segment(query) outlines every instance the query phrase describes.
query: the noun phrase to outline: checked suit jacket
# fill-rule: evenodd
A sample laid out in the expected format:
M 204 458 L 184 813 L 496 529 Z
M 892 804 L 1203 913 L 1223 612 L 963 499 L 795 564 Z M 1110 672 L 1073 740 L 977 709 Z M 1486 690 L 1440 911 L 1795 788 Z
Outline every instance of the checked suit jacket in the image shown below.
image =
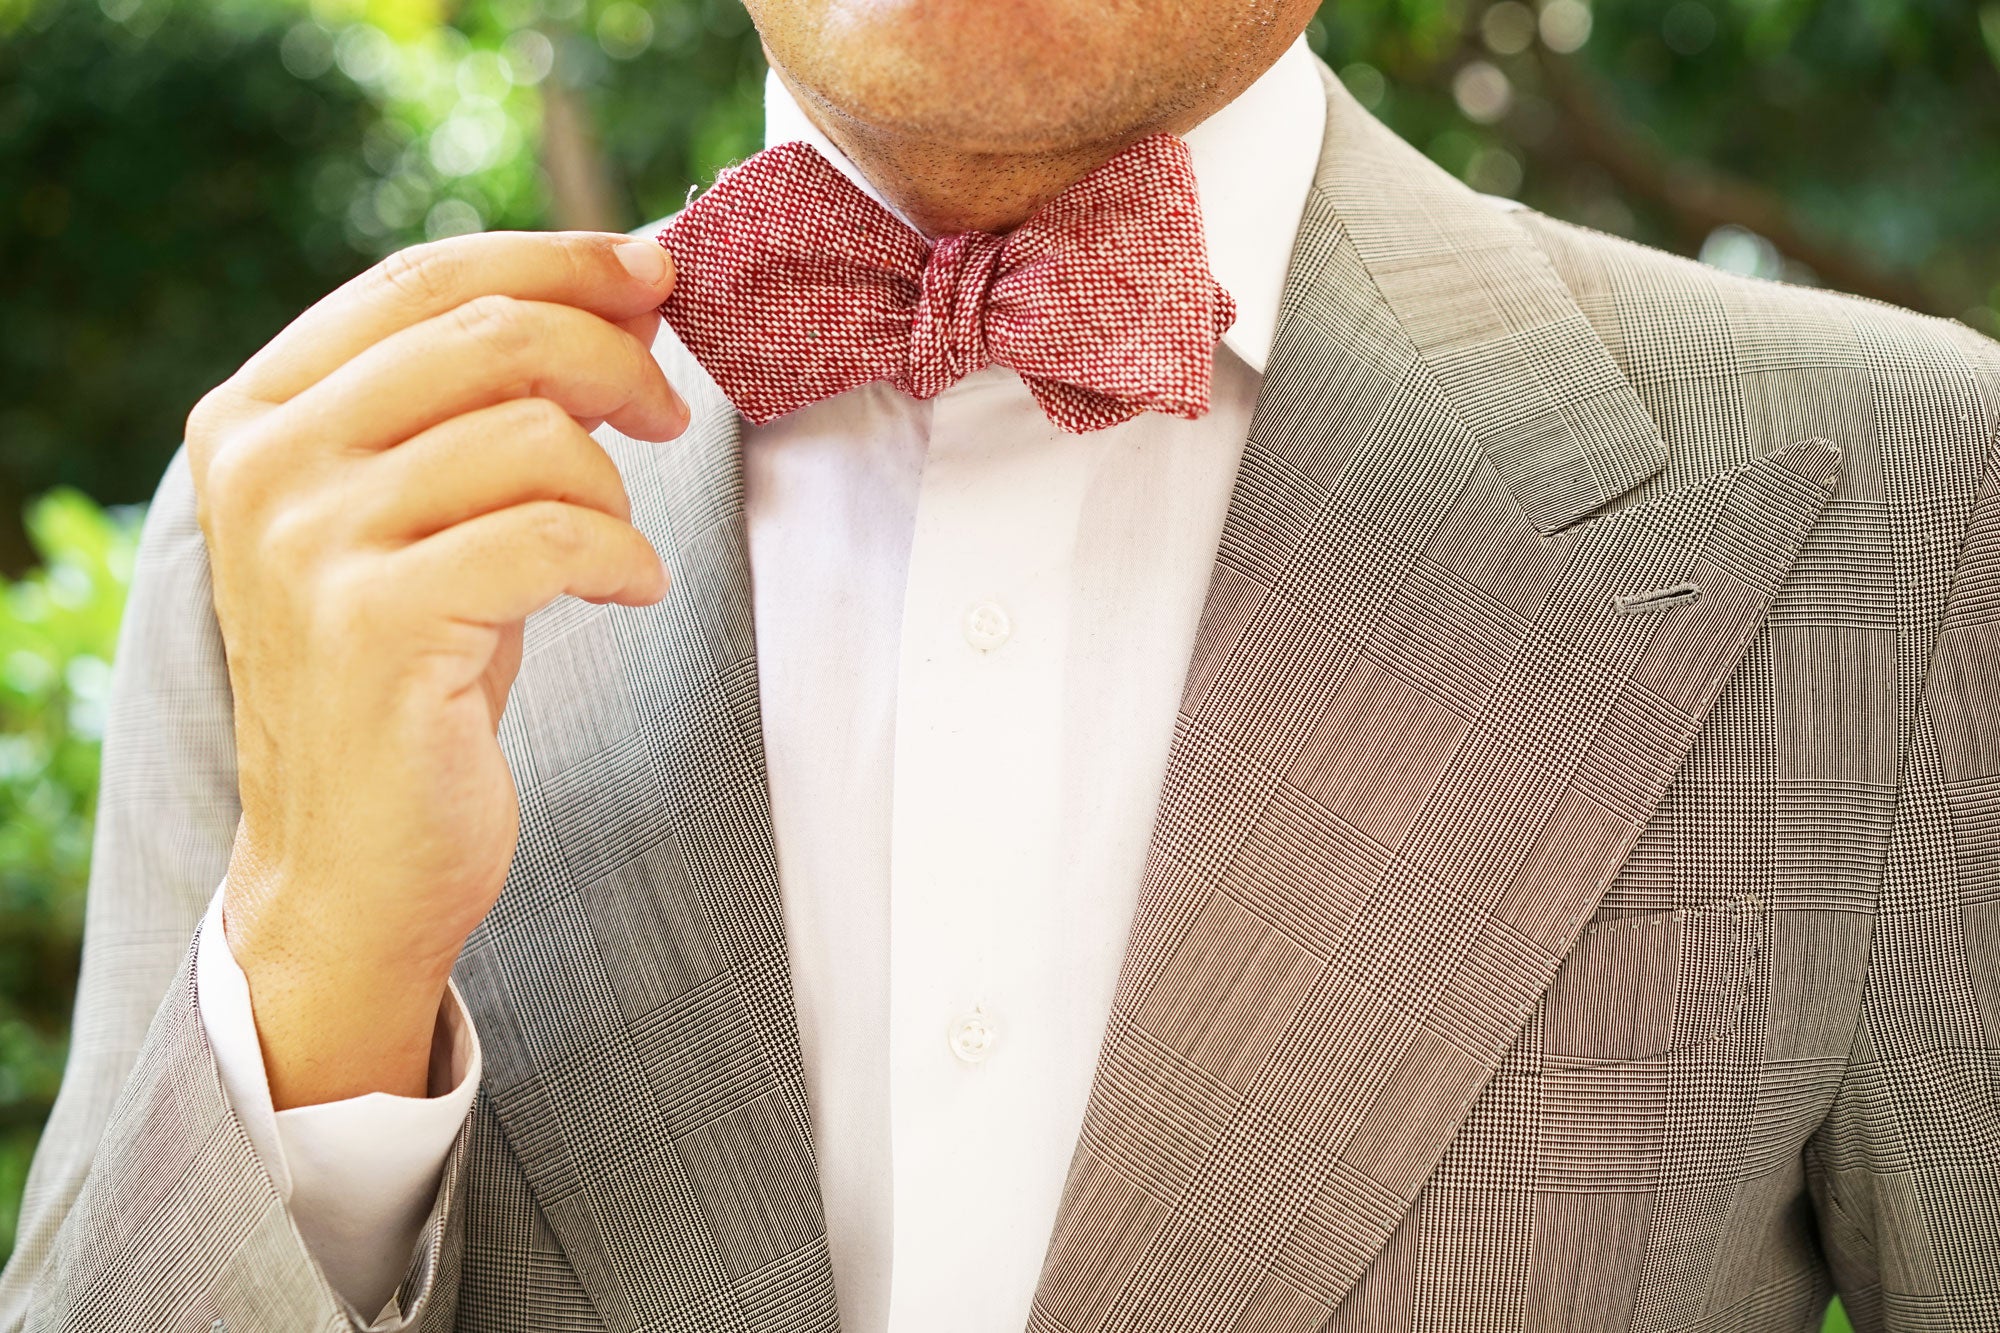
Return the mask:
M 1850 298 L 1729 275 L 1476 196 L 1375 123 L 1329 76 L 1325 149 L 1292 253 L 1281 319 L 1188 667 L 1129 950 L 1030 1319 L 1032 1333 L 1809 1332 L 1837 1289 L 1858 1329 L 1948 1333 L 2000 1328 L 2000 348 L 1961 326 Z M 670 340 L 660 353 L 695 409 L 689 433 L 663 448 L 600 433 L 677 582 L 664 603 L 635 611 L 564 600 L 535 615 L 500 737 L 520 789 L 524 829 L 505 889 L 456 969 L 486 1050 L 484 1081 L 399 1296 L 402 1326 L 434 1333 L 831 1333 L 837 1326 L 767 806 L 735 413 Z M 150 513 L 116 669 L 74 1054 L 33 1173 L 0 1316 L 7 1330 L 340 1330 L 350 1326 L 226 1102 L 197 1012 L 189 939 L 223 871 L 238 814 L 229 692 L 185 463 L 174 459 Z

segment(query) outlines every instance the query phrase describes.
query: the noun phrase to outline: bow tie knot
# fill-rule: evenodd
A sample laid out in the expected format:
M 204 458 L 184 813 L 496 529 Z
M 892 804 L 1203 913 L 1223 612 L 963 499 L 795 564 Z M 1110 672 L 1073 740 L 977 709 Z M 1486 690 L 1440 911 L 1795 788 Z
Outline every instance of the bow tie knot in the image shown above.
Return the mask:
M 657 237 L 675 260 L 676 282 L 660 313 L 743 415 L 761 423 L 870 382 L 884 381 L 915 398 L 928 399 L 990 363 L 1014 369 L 1055 425 L 1074 433 L 1104 428 L 1150 410 L 1192 419 L 1208 410 L 1214 346 L 1235 318 L 1235 305 L 1208 270 L 1191 162 L 1182 140 L 1162 133 L 1139 141 L 1081 179 L 1009 234 L 964 232 L 929 241 L 894 217 L 804 142 L 781 143 L 726 171 Z
M 896 387 L 915 398 L 928 399 L 1000 357 L 989 345 L 988 310 L 990 297 L 1005 250 L 1003 237 L 969 231 L 946 237 L 934 243 L 923 265 L 920 294 L 913 308 L 905 373 L 895 379 Z

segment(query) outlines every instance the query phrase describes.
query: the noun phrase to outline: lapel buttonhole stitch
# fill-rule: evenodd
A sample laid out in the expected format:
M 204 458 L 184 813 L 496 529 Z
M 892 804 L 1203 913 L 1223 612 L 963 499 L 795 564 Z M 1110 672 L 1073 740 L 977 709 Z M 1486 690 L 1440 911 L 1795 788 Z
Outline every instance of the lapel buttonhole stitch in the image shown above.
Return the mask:
M 1633 593 L 1616 595 L 1612 600 L 1615 611 L 1633 614 L 1652 611 L 1693 601 L 1700 596 L 1700 588 L 1691 582 Z

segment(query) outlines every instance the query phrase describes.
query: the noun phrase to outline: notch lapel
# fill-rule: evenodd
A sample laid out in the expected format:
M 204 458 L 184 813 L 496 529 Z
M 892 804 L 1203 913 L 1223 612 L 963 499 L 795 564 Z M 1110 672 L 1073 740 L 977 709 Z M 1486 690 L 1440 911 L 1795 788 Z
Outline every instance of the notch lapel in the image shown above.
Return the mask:
M 663 602 L 637 611 L 562 600 L 528 621 L 523 666 L 499 732 L 522 798 L 521 840 L 501 899 L 470 940 L 455 973 L 485 1047 L 484 1092 L 545 1216 L 608 1329 L 836 1330 L 837 1318 L 814 1163 L 773 849 L 759 717 L 736 413 L 669 337 L 661 339 L 670 374 L 690 403 L 694 423 L 680 440 L 653 446 L 600 430 L 633 498 L 634 518 L 673 570 L 674 588 Z
M 1029 1325 L 1042 1333 L 1185 1330 L 1311 1333 L 1324 1325 L 1407 1210 L 1636 840 L 1761 620 L 1838 475 L 1838 450 L 1816 439 L 1599 514 L 1666 466 L 1660 433 L 1548 264 L 1521 228 L 1376 125 L 1330 78 L 1327 144 L 1293 257 L 1279 333 L 1232 500 L 1178 717 L 1134 930 Z M 1691 583 L 1699 593 L 1624 598 Z

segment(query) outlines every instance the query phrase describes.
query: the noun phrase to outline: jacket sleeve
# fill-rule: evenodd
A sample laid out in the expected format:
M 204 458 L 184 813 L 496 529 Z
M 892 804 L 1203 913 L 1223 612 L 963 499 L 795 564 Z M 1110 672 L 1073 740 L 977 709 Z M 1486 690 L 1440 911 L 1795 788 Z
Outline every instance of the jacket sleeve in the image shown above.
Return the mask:
M 1860 1020 L 1844 1081 L 1828 1117 L 1807 1146 L 1806 1170 L 1823 1243 L 1842 1301 L 1859 1333 L 1925 1333 L 2000 1327 L 2000 436 L 1988 449 L 1955 562 L 1904 745 L 1895 819 L 1877 909 Z
M 380 1312 L 399 1288 L 437 1194 L 444 1164 L 471 1109 L 482 1074 L 482 1054 L 456 983 L 448 983 L 433 1045 L 431 1095 L 417 1098 L 379 1092 L 277 1112 L 273 1106 L 247 982 L 225 939 L 219 889 L 203 918 L 196 948 L 195 979 L 201 1021 L 230 1106 L 248 1134 L 258 1159 L 277 1183 L 292 1219 L 330 1285 L 359 1313 Z
M 62 1087 L 30 1171 L 15 1251 L 0 1281 L 0 1330 L 336 1330 L 356 1325 L 316 1265 L 226 1096 L 198 1011 L 192 941 L 210 895 L 225 871 L 239 814 L 231 695 L 184 448 L 171 460 L 146 518 L 114 669 L 72 1043 Z M 448 1327 L 452 1321 L 466 1133 L 462 1127 L 400 1294 L 402 1317 L 381 1327 Z

